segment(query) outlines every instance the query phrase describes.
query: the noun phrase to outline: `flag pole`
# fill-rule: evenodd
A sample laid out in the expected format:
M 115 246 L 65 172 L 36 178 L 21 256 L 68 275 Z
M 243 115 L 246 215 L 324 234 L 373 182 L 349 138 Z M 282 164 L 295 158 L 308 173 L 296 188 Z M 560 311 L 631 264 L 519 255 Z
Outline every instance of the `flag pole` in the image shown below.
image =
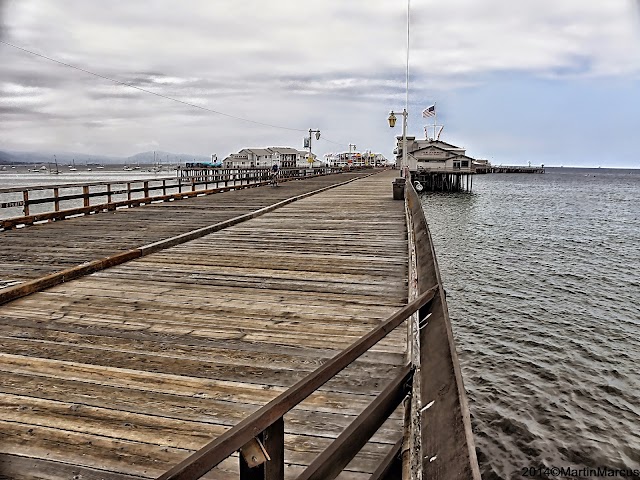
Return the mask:
M 436 102 L 434 102 L 434 140 L 436 139 L 437 118 L 437 113 Z

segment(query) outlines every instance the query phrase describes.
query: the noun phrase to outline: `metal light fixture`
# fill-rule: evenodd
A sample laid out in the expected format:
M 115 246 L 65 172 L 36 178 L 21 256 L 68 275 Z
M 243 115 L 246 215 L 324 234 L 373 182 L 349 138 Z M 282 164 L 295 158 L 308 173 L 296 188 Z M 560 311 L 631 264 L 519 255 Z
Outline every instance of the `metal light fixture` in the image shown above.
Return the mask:
M 392 128 L 394 128 L 396 123 L 396 117 L 393 111 L 391 111 L 389 116 L 388 118 L 389 126 Z

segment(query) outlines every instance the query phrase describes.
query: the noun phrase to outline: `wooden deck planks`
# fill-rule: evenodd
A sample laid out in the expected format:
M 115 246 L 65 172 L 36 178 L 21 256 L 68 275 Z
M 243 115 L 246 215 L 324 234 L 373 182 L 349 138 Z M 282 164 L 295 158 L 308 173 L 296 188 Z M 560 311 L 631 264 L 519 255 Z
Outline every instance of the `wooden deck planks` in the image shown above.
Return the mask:
M 78 468 L 90 478 L 153 478 L 285 390 L 406 303 L 407 250 L 403 203 L 391 200 L 391 174 L 383 173 L 315 195 L 234 227 L 0 306 L 0 397 L 0 475 L 33 464 L 34 477 L 15 474 L 15 478 L 68 478 L 68 471 Z M 381 390 L 404 360 L 405 329 L 400 328 L 285 417 L 287 478 L 295 478 Z M 367 478 L 401 434 L 402 417 L 397 411 L 341 476 L 344 480 Z M 237 472 L 237 459 L 229 459 L 206 477 L 225 479 Z M 49 465 L 53 474 L 38 477 Z
M 0 232 L 0 288 L 3 281 L 24 281 L 36 278 L 95 259 L 118 253 L 201 227 L 217 223 L 275 203 L 281 200 L 369 174 L 367 171 L 331 175 L 287 182 L 276 188 L 266 186 L 168 202 L 150 204 L 139 207 L 66 219 L 62 221 L 36 225 L 22 229 Z

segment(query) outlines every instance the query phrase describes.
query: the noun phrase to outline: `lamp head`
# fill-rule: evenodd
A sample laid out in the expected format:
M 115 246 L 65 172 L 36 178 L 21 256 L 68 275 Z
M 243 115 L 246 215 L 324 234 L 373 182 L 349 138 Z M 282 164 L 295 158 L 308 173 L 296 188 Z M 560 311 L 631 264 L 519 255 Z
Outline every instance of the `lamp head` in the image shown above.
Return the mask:
M 392 128 L 394 128 L 396 123 L 396 117 L 393 111 L 391 111 L 389 116 L 388 118 L 389 126 Z

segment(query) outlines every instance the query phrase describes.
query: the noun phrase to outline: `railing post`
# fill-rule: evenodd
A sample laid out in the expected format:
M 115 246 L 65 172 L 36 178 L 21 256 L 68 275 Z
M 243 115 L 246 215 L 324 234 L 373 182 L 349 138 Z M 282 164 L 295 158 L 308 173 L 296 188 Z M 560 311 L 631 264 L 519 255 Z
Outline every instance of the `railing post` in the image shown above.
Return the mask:
M 131 200 L 131 183 L 127 183 L 127 199 L 130 200 Z
M 60 210 L 59 193 L 59 189 L 58 187 L 54 187 L 53 189 L 54 199 L 54 211 L 57 212 Z
M 146 181 L 143 183 L 144 197 L 147 198 L 149 197 L 149 183 L 150 182 Z
M 111 184 L 107 184 L 106 188 L 107 196 L 107 203 L 112 203 L 112 195 Z
M 84 206 L 87 207 L 90 205 L 89 192 L 89 187 L 88 185 L 84 185 L 83 188 L 83 192 Z
M 249 467 L 242 454 L 239 455 L 240 467 L 240 480 L 284 480 L 284 419 L 281 417 L 260 434 L 258 438 L 262 444 L 270 459 L 262 464 L 252 468 Z
M 24 216 L 29 216 L 29 195 L 28 190 L 24 190 L 23 193 L 23 203 L 24 201 L 23 210 Z
M 163 196 L 166 196 L 167 192 L 166 194 L 166 180 L 163 180 L 162 182 L 162 186 Z

